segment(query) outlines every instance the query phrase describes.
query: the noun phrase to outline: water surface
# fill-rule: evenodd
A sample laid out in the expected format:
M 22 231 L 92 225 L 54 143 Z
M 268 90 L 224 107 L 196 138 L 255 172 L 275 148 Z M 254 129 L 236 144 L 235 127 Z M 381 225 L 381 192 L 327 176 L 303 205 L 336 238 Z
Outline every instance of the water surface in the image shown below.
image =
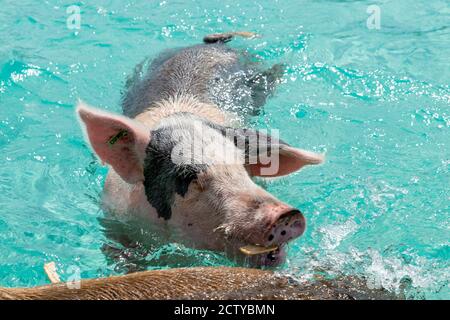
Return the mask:
M 126 77 L 137 63 L 166 49 L 200 43 L 203 36 L 217 31 L 248 30 L 262 34 L 258 39 L 233 41 L 230 45 L 254 53 L 263 64 L 286 63 L 288 67 L 282 83 L 254 124 L 262 128 L 280 128 L 282 138 L 299 147 L 327 153 L 326 165 L 307 169 L 284 179 L 270 181 L 267 189 L 283 200 L 301 208 L 308 220 L 308 232 L 290 246 L 288 261 L 281 270 L 304 278 L 321 272 L 332 276 L 340 273 L 364 276 L 370 287 L 383 287 L 396 292 L 405 291 L 410 298 L 449 298 L 450 180 L 450 62 L 450 9 L 447 1 L 299 1 L 152 1 L 58 1 L 2 0 L 0 16 L 0 286 L 31 286 L 48 283 L 42 267 L 45 262 L 55 261 L 63 279 L 70 277 L 78 267 L 82 277 L 98 277 L 125 272 L 121 263 L 108 264 L 100 249 L 107 241 L 102 231 L 98 201 L 107 169 L 101 166 L 85 142 L 74 115 L 74 104 L 79 97 L 95 106 L 116 112 L 120 111 L 120 98 Z M 190 265 L 234 265 L 220 254 L 189 249 L 175 243 L 147 250 L 140 248 L 127 252 L 150 269 Z M 366 8 L 375 3 L 381 8 L 381 29 L 368 29 Z M 69 30 L 66 9 L 72 4 L 81 8 L 81 30 Z

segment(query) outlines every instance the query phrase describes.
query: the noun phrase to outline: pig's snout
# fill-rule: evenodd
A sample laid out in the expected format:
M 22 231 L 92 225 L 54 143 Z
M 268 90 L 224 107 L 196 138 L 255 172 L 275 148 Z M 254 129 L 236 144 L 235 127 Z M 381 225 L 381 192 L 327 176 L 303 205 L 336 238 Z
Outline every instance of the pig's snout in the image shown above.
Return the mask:
M 302 213 L 297 209 L 293 208 L 289 208 L 277 214 L 275 220 L 271 226 L 264 243 L 269 246 L 274 244 L 276 245 L 280 244 L 285 243 L 300 236 L 304 233 L 306 226 L 306 222 L 304 217 Z
M 299 210 L 283 204 L 277 204 L 268 208 L 270 208 L 267 214 L 268 222 L 267 219 L 264 229 L 259 233 L 253 233 L 255 236 L 253 243 L 258 245 L 257 249 L 263 248 L 260 255 L 255 255 L 251 262 L 258 266 L 277 266 L 285 260 L 286 254 L 285 244 L 294 239 L 300 236 L 304 233 L 306 226 L 306 222 L 304 216 Z M 264 251 L 264 249 L 271 249 L 275 248 L 271 251 Z

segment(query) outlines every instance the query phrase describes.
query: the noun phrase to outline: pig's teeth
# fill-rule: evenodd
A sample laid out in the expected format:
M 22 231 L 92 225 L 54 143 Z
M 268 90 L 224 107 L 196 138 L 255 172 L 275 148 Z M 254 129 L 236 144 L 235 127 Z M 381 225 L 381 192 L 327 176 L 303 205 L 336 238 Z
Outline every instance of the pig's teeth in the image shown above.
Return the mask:
M 243 253 L 247 255 L 254 255 L 266 253 L 274 251 L 278 249 L 278 246 L 274 245 L 267 247 L 265 247 L 257 245 L 249 245 L 241 247 L 238 249 Z

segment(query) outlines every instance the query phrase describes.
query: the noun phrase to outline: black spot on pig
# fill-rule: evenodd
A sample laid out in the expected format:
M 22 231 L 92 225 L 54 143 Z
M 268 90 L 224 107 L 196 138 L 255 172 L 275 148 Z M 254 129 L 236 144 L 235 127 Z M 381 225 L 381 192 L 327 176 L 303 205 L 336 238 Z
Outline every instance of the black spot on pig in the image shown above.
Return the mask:
M 171 157 L 172 151 L 176 143 L 172 138 L 172 130 L 169 128 L 163 128 L 152 131 L 152 139 L 146 149 L 146 158 L 144 162 L 144 184 L 146 197 L 150 204 L 157 210 L 158 216 L 166 220 L 170 219 L 172 212 L 171 208 L 176 194 L 184 197 L 192 180 L 196 179 L 198 173 L 205 169 L 205 166 L 185 164 L 181 165 L 173 163 Z

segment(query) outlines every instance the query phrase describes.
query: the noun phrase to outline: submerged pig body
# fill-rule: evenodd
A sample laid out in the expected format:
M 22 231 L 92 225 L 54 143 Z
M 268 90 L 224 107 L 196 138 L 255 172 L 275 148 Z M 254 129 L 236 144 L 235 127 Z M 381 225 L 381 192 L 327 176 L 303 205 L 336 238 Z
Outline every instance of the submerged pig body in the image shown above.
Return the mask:
M 153 60 L 147 70 L 143 70 L 146 66 L 145 61 L 139 65 L 127 84 L 128 90 L 123 100 L 123 112 L 125 116 L 134 117 L 153 107 L 158 107 L 161 102 L 170 101 L 175 98 L 188 99 L 195 96 L 196 101 L 207 104 L 212 104 L 222 109 L 237 106 L 241 109 L 245 107 L 252 109 L 256 108 L 261 102 L 256 99 L 260 96 L 252 84 L 252 80 L 259 75 L 258 71 L 246 58 L 241 56 L 235 51 L 222 44 L 205 44 L 186 48 L 169 50 L 163 53 L 157 58 Z
M 145 72 L 142 63 L 128 82 L 123 102 L 123 116 L 105 113 L 81 104 L 78 111 L 91 145 L 101 160 L 111 167 L 105 183 L 103 202 L 105 209 L 120 219 L 140 221 L 141 225 L 159 226 L 172 238 L 193 247 L 224 251 L 233 258 L 242 258 L 239 248 L 246 245 L 273 246 L 279 248 L 272 252 L 253 256 L 250 261 L 257 265 L 276 265 L 284 260 L 284 244 L 304 233 L 305 221 L 300 211 L 280 201 L 253 182 L 253 176 L 281 176 L 298 170 L 305 165 L 321 163 L 322 159 L 319 155 L 293 147 L 265 133 L 245 128 L 235 128 L 231 125 L 238 115 L 254 114 L 272 90 L 279 71 L 277 67 L 260 72 L 252 62 L 221 43 L 195 46 L 168 52 L 153 61 Z M 261 151 L 269 146 L 271 151 L 268 163 L 262 161 Z M 276 167 L 275 171 L 266 168 Z

